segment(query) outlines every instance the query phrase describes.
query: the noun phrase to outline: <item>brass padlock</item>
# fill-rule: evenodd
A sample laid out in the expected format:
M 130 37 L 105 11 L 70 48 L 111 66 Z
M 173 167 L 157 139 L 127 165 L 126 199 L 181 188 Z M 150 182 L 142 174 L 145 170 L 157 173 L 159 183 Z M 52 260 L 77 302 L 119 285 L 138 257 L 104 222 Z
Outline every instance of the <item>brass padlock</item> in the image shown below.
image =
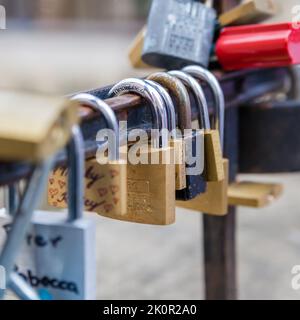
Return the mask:
M 175 107 L 173 101 L 171 97 L 165 88 L 160 84 L 152 80 L 147 79 L 145 81 L 156 89 L 161 96 L 164 102 L 167 114 L 168 124 L 168 132 L 166 131 L 165 135 L 162 133 L 162 137 L 167 135 L 166 140 L 167 138 L 168 142 L 166 141 L 170 147 L 174 152 L 175 176 L 175 186 L 176 190 L 180 190 L 185 188 L 186 184 L 185 179 L 185 169 L 184 165 L 185 161 L 185 152 L 183 142 L 176 129 L 176 114 Z
M 176 190 L 182 190 L 186 188 L 186 179 L 185 156 L 185 146 L 183 137 L 184 135 L 184 128 L 180 127 L 181 131 L 180 133 L 176 128 L 176 112 L 172 100 L 166 101 L 167 106 L 172 107 L 168 113 L 170 136 L 171 134 L 170 146 L 174 148 L 174 156 L 176 176 Z M 147 79 L 154 81 L 162 86 L 168 90 L 172 95 L 175 99 L 179 110 L 185 110 L 178 113 L 179 117 L 179 125 L 181 121 L 187 119 L 182 119 L 187 112 L 186 104 L 190 104 L 190 100 L 187 91 L 184 86 L 177 78 L 173 77 L 167 73 L 163 72 L 158 72 L 150 75 Z M 190 114 L 186 115 L 190 117 Z
M 277 9 L 275 4 L 273 0 L 244 0 L 241 4 L 226 12 L 225 12 L 219 16 L 219 21 L 221 26 L 232 25 L 253 24 L 257 23 L 262 22 L 268 18 L 276 14 Z
M 105 119 L 109 129 L 104 129 L 98 132 L 97 139 L 103 138 L 108 137 L 108 157 L 99 149 L 97 153 L 96 159 L 90 159 L 85 161 L 85 187 L 84 200 L 85 210 L 98 213 L 100 215 L 107 217 L 126 214 L 127 208 L 127 169 L 125 160 L 120 159 L 119 128 L 117 119 L 111 108 L 103 101 L 90 94 L 78 94 L 71 99 L 83 105 L 88 106 L 101 113 Z M 56 168 L 53 172 L 49 179 L 48 190 L 48 203 L 53 206 L 63 208 L 67 208 L 67 179 L 68 173 L 65 168 Z
M 147 69 L 154 68 L 143 62 L 141 58 L 144 44 L 144 41 L 145 35 L 147 31 L 146 26 L 144 26 L 137 35 L 133 41 L 129 49 L 129 53 L 128 56 L 131 64 L 133 68 Z
M 224 174 L 224 179 L 220 181 L 211 181 L 207 183 L 207 188 L 206 193 L 188 202 L 177 202 L 177 206 L 189 209 L 194 210 L 213 215 L 222 216 L 228 214 L 228 195 L 227 195 L 229 175 L 229 163 L 227 159 L 222 159 L 223 172 Z M 203 68 L 195 66 L 185 68 L 185 71 L 188 72 L 197 78 L 206 82 L 212 90 L 214 97 L 216 110 L 214 120 L 214 130 L 218 130 L 222 148 L 223 148 L 224 132 L 224 119 L 225 109 L 224 96 L 221 88 L 216 78 L 210 72 Z M 206 156 L 206 162 L 208 159 Z
M 204 129 L 193 129 L 192 126 L 191 105 L 189 103 L 182 106 L 179 110 L 179 114 L 183 112 L 182 118 L 185 122 L 179 124 L 184 127 L 184 138 L 186 153 L 186 173 L 187 188 L 176 192 L 176 199 L 179 200 L 188 201 L 196 197 L 200 194 L 205 192 L 206 188 L 206 184 L 203 176 L 204 166 L 204 136 L 205 132 Z M 195 79 L 182 71 L 171 71 L 168 73 L 177 78 L 191 91 L 198 103 L 206 102 L 202 89 Z M 201 124 L 203 124 L 205 115 L 203 114 L 202 109 L 199 115 Z M 188 119 L 185 113 L 186 113 L 191 117 Z M 200 97 L 202 94 L 203 98 Z
M 265 207 L 271 204 L 282 195 L 284 188 L 282 184 L 274 183 L 251 182 L 249 181 L 240 181 L 229 185 L 228 191 L 228 199 L 229 205 L 236 206 L 243 206 L 247 207 L 260 208 Z
M 217 80 L 211 72 L 199 66 L 188 66 L 182 70 L 199 80 L 206 82 L 212 90 L 215 101 L 216 109 L 216 114 L 214 117 L 214 125 L 212 129 L 210 129 L 208 108 L 206 100 L 203 92 L 204 101 L 202 98 L 202 105 L 204 110 L 204 125 L 207 129 L 205 131 L 205 173 L 206 181 L 213 182 L 224 181 L 224 168 L 222 155 L 222 151 L 224 131 L 224 95 Z
M 0 98 L 0 156 L 2 160 L 15 161 L 30 161 L 37 162 L 51 156 L 62 148 L 69 140 L 72 126 L 78 123 L 78 110 L 76 102 L 72 102 L 64 98 L 10 91 L 1 91 Z
M 159 225 L 168 225 L 175 222 L 175 168 L 173 156 L 174 152 L 168 145 L 168 137 L 163 137 L 161 145 L 159 132 L 152 130 L 154 138 L 154 144 L 149 146 L 147 137 L 147 141 L 143 141 L 136 145 L 134 145 L 128 149 L 128 165 L 127 169 L 128 181 L 128 198 L 127 213 L 122 216 L 117 216 L 114 218 L 126 221 L 146 224 Z M 166 108 L 162 98 L 156 89 L 142 80 L 132 78 L 126 79 L 115 85 L 109 92 L 108 97 L 119 96 L 128 93 L 134 93 L 139 95 L 146 99 L 151 106 L 153 116 L 156 129 L 163 129 L 167 130 L 168 125 Z M 133 163 L 132 159 L 139 160 Z

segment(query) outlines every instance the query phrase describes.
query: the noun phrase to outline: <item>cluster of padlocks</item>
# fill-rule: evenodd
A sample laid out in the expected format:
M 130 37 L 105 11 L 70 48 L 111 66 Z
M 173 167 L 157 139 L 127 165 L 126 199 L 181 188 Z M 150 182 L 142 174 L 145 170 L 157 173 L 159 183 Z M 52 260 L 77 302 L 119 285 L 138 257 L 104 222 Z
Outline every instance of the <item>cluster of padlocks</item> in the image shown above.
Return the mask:
M 105 217 L 131 222 L 155 225 L 168 225 L 175 222 L 175 206 L 187 207 L 210 214 L 223 215 L 227 213 L 228 160 L 223 159 L 222 151 L 224 132 L 224 97 L 218 81 L 212 73 L 199 66 L 189 66 L 182 70 L 154 73 L 144 80 L 132 78 L 123 80 L 112 87 L 108 93 L 107 98 L 133 93 L 145 99 L 153 117 L 153 129 L 159 130 L 152 141 L 147 139 L 137 149 L 137 154 L 145 153 L 146 159 L 158 159 L 154 165 L 152 161 L 144 163 L 133 163 L 129 158 L 131 149 L 136 148 L 135 144 L 122 144 L 124 137 L 120 136 L 118 121 L 116 115 L 108 104 L 94 95 L 85 92 L 71 97 L 68 102 L 54 100 L 51 109 L 55 115 L 52 125 L 46 131 L 41 127 L 49 142 L 44 145 L 43 138 L 39 141 L 28 135 L 28 142 L 33 145 L 26 148 L 27 154 L 19 150 L 5 153 L 7 159 L 26 159 L 38 164 L 22 195 L 16 186 L 9 188 L 9 205 L 7 209 L 12 218 L 12 224 L 8 218 L 4 225 L 6 232 L 6 240 L 1 257 L 1 265 L 13 272 L 9 286 L 23 297 L 28 296 L 24 281 L 39 289 L 42 297 L 77 299 L 94 298 L 95 289 L 95 226 L 89 218 L 82 215 L 84 211 L 94 212 Z M 106 127 L 115 133 L 112 148 L 104 164 L 96 157 L 85 160 L 82 134 L 77 122 L 76 109 L 78 105 L 90 107 L 106 121 Z M 42 211 L 34 211 L 30 232 L 25 232 L 38 197 L 53 162 L 53 156 L 71 137 L 67 145 L 67 165 L 57 166 L 50 172 L 48 179 L 48 201 L 51 206 L 59 208 L 68 208 L 68 214 Z M 30 109 L 43 98 L 6 93 L 5 103 L 16 104 L 20 98 Z M 215 102 L 215 116 L 211 126 L 208 105 L 201 84 L 198 80 L 205 82 L 212 90 Z M 192 124 L 192 112 L 189 92 L 194 96 L 199 116 L 198 123 L 194 128 Z M 111 148 L 109 139 L 100 144 L 99 150 Z M 15 258 L 19 247 L 23 248 L 15 265 Z M 18 140 L 15 135 L 10 141 L 11 145 Z M 187 160 L 188 155 L 192 159 L 198 160 L 193 163 Z M 177 126 L 176 114 L 179 118 L 179 130 Z M 26 242 L 22 245 L 22 240 L 26 233 Z M 20 148 L 25 148 L 20 141 Z M 44 114 L 48 111 L 45 105 Z M 165 132 L 164 136 L 159 132 Z
M 261 4 L 266 1 L 251 1 L 218 18 L 214 8 L 197 1 L 153 0 L 147 28 L 140 34 L 131 52 L 132 63 L 136 66 L 151 65 L 169 70 L 152 73 L 145 79 L 129 78 L 121 81 L 110 88 L 102 99 L 91 93 L 80 93 L 65 99 L 41 97 L 2 91 L 0 102 L 0 117 L 6 119 L 5 124 L 0 127 L 0 159 L 7 161 L 25 161 L 33 164 L 24 187 L 13 183 L 8 189 L 8 207 L 2 212 L 3 248 L 0 257 L 0 264 L 7 272 L 7 286 L 23 299 L 95 299 L 96 268 L 95 224 L 86 212 L 94 212 L 101 216 L 123 221 L 153 225 L 170 225 L 176 221 L 175 208 L 181 207 L 216 216 L 226 216 L 229 204 L 237 204 L 229 197 L 229 160 L 224 157 L 224 135 L 225 101 L 224 94 L 218 79 L 209 69 L 211 64 L 221 70 L 238 70 L 246 68 L 284 66 L 300 63 L 300 30 L 293 27 L 292 23 L 269 25 L 224 26 L 258 21 L 258 15 L 264 17 L 273 13 L 273 8 Z M 118 117 L 105 99 L 121 97 L 129 93 L 139 96 L 151 115 L 153 134 L 150 139 L 133 130 L 126 131 L 122 137 Z M 99 117 L 99 129 L 108 129 L 107 136 L 112 135 L 113 139 L 97 141 L 98 152 L 86 158 L 84 141 L 79 124 L 78 108 L 83 106 L 92 109 Z M 35 211 L 46 184 L 49 206 L 67 211 Z M 210 110 L 203 86 L 210 88 L 214 109 Z M 61 149 L 65 149 L 67 162 L 60 161 Z M 138 143 L 128 143 L 128 136 L 140 138 Z M 270 195 L 270 187 L 263 185 L 263 195 Z M 21 104 L 23 109 L 17 114 L 10 111 Z M 193 107 L 196 108 L 198 120 L 193 115 Z M 33 122 L 32 113 L 38 121 Z M 5 292 L 0 290 L 1 298 Z M 140 163 L 137 159 L 147 160 Z

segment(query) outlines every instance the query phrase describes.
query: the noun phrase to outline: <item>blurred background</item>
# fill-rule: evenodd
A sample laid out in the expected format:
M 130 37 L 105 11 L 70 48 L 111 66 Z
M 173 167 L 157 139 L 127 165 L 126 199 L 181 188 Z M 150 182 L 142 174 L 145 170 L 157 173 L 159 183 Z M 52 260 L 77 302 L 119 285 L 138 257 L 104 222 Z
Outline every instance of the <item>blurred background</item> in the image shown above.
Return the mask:
M 0 0 L 0 4 L 5 6 L 7 13 L 7 30 L 0 30 L 0 88 L 10 88 L 64 94 L 109 84 L 129 76 L 142 76 L 150 72 L 145 70 L 136 71 L 131 68 L 127 58 L 128 48 L 135 35 L 145 23 L 150 1 L 146 0 L 9 0 Z M 109 220 L 99 217 L 97 237 L 98 253 L 98 299 L 203 299 L 203 287 L 201 215 L 178 209 L 177 222 L 174 226 L 162 228 L 128 224 Z M 300 299 L 300 291 L 294 291 L 291 287 L 291 270 L 294 265 L 300 265 L 300 206 L 298 193 L 300 182 L 300 174 L 282 174 L 276 175 L 250 176 L 259 181 L 284 182 L 286 187 L 285 195 L 272 206 L 262 210 L 240 209 L 238 217 L 238 254 L 239 298 L 244 299 Z M 272 19 L 278 21 L 290 21 L 292 17 L 291 7 L 300 1 L 277 1 L 280 14 Z

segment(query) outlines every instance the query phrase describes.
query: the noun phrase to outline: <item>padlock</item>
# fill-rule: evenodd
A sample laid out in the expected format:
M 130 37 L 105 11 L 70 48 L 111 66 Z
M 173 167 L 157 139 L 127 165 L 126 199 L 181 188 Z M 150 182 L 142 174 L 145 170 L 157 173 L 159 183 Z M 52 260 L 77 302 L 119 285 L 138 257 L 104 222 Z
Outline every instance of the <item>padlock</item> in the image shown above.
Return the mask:
M 192 130 L 191 105 L 188 103 L 183 106 L 179 109 L 179 113 L 184 122 L 180 122 L 180 126 L 184 129 L 184 139 L 186 151 L 186 181 L 187 185 L 186 189 L 182 190 L 176 192 L 176 199 L 186 201 L 190 200 L 205 192 L 206 188 L 206 184 L 203 176 L 204 168 L 204 152 L 205 154 L 204 146 L 205 124 L 209 125 L 208 111 L 199 106 L 206 103 L 204 94 L 200 86 L 194 78 L 181 71 L 170 71 L 169 74 L 180 80 L 185 86 L 189 88 L 195 97 L 197 105 L 199 108 L 199 123 L 202 129 Z M 185 117 L 187 113 L 191 117 L 189 118 Z M 189 161 L 194 159 L 196 161 Z M 185 107 L 186 111 L 183 111 Z
M 85 196 L 84 205 L 86 211 L 95 212 L 102 216 L 119 215 L 125 214 L 127 210 L 127 176 L 126 161 L 121 159 L 120 160 L 119 129 L 117 118 L 111 108 L 103 101 L 90 94 L 78 94 L 71 99 L 83 105 L 88 106 L 101 113 L 105 119 L 108 126 L 109 130 L 104 129 L 103 133 L 111 133 L 113 141 L 108 145 L 110 149 L 108 160 L 103 154 L 101 158 L 99 153 L 95 158 L 86 160 L 85 167 Z M 58 168 L 53 171 L 49 178 L 48 189 L 48 203 L 54 207 L 63 208 L 67 207 L 67 177 L 68 173 L 66 168 Z
M 127 176 L 128 188 L 127 213 L 122 216 L 116 216 L 113 218 L 125 221 L 156 225 L 168 225 L 175 222 L 175 168 L 173 156 L 174 150 L 167 145 L 168 139 L 162 139 L 162 146 L 160 143 L 159 135 L 155 131 L 153 147 L 148 145 L 148 136 L 137 149 L 135 145 L 129 148 L 128 153 Z M 128 93 L 134 93 L 139 95 L 146 99 L 150 105 L 153 117 L 153 121 L 156 129 L 166 129 L 168 126 L 167 115 L 164 102 L 159 93 L 153 87 L 142 80 L 136 79 L 126 79 L 112 87 L 107 97 L 119 96 Z M 136 161 L 134 164 L 130 154 L 141 156 L 136 160 L 146 159 L 146 161 Z M 151 164 L 152 159 L 158 160 L 155 164 Z
M 206 181 L 211 182 L 216 182 L 224 180 L 224 170 L 222 154 L 222 149 L 224 137 L 224 112 L 225 108 L 224 95 L 220 87 L 218 82 L 212 73 L 205 69 L 199 66 L 190 66 L 183 69 L 187 73 L 196 78 L 207 83 L 211 89 L 215 100 L 216 110 L 213 129 L 210 128 L 209 121 L 208 108 L 207 103 L 202 103 L 202 105 L 207 111 L 205 114 L 205 127 L 208 128 L 205 132 L 205 173 Z
M 145 38 L 142 58 L 145 63 L 157 67 L 169 69 L 177 69 L 190 64 L 198 64 L 208 67 L 213 40 L 216 18 L 216 12 L 210 5 L 211 1 L 206 5 L 197 1 L 191 0 L 153 0 L 148 20 L 147 31 Z
M 135 38 L 129 49 L 129 55 L 128 53 L 129 60 L 133 68 L 148 69 L 152 67 L 143 62 L 141 58 L 144 44 L 144 40 L 147 30 L 146 31 L 146 26 L 144 26 Z
M 228 212 L 228 197 L 227 193 L 228 189 L 229 171 L 229 163 L 227 159 L 222 159 L 223 173 L 224 177 L 222 181 L 211 181 L 207 183 L 207 189 L 205 193 L 188 202 L 178 201 L 177 206 L 213 215 L 222 216 L 226 215 Z M 219 133 L 219 140 L 222 148 L 223 148 L 224 132 L 224 117 L 225 109 L 224 96 L 221 88 L 216 78 L 209 71 L 198 66 L 192 66 L 184 69 L 184 70 L 198 79 L 206 82 L 212 90 L 215 102 L 215 111 L 214 124 L 213 128 L 216 133 L 217 129 Z M 206 164 L 210 161 L 210 157 L 206 157 Z M 215 155 L 212 159 L 216 159 Z M 210 149 L 205 151 L 210 152 Z
M 78 111 L 76 103 L 63 98 L 18 92 L 10 91 L 1 91 L 0 98 L 0 157 L 2 160 L 15 161 L 26 161 L 37 162 L 51 156 L 65 145 L 70 137 L 71 127 L 78 122 Z
M 300 28 L 295 28 L 293 23 L 280 23 L 278 24 L 272 24 L 252 25 L 232 27 L 227 27 L 222 30 L 220 35 L 216 44 L 216 55 L 223 69 L 227 71 L 254 68 L 282 67 L 300 63 Z
M 33 216 L 32 223 L 28 231 L 15 266 L 14 271 L 32 287 L 37 290 L 38 294 L 45 299 L 56 300 L 88 300 L 96 298 L 96 252 L 95 223 L 92 218 L 83 218 L 83 190 L 84 158 L 83 153 L 84 147 L 82 135 L 78 126 L 74 126 L 72 130 L 73 134 L 70 142 L 67 148 L 68 160 L 70 171 L 68 178 L 68 212 L 56 212 L 36 211 Z M 6 223 L 1 231 L 5 235 L 5 230 L 9 233 L 10 225 Z
M 186 188 L 186 181 L 185 158 L 185 147 L 182 133 L 177 131 L 176 126 L 176 113 L 174 104 L 169 94 L 164 90 L 165 87 L 175 97 L 179 103 L 185 99 L 185 102 L 189 103 L 189 98 L 186 90 L 179 80 L 167 74 L 167 73 L 162 72 L 160 73 L 156 73 L 151 75 L 147 78 L 146 82 L 150 80 L 150 85 L 154 82 L 154 87 L 160 92 L 162 97 L 165 101 L 169 123 L 168 128 L 170 132 L 170 145 L 174 150 L 175 174 L 175 182 L 176 190 L 181 190 Z M 164 89 L 156 85 L 155 83 L 159 84 L 164 87 Z
M 219 21 L 221 26 L 233 25 L 252 24 L 261 22 L 272 16 L 277 12 L 275 4 L 273 0 L 246 0 L 239 5 L 228 11 L 223 13 L 219 17 Z
M 267 183 L 244 181 L 231 184 L 228 188 L 228 201 L 229 205 L 236 206 L 241 206 L 259 208 L 265 207 L 271 204 L 281 196 L 283 192 L 284 188 L 282 184 L 274 183 Z

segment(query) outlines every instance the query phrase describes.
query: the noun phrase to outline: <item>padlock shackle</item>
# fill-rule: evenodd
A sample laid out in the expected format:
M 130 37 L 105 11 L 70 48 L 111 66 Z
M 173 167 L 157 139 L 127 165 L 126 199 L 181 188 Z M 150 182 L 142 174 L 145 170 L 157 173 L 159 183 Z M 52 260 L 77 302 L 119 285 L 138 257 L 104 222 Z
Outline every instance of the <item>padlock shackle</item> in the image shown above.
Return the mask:
M 71 222 L 82 218 L 83 214 L 84 206 L 84 166 L 84 142 L 80 127 L 77 125 L 72 126 L 72 133 L 71 138 L 67 146 L 67 152 L 68 174 L 68 215 L 68 221 Z
M 174 104 L 170 95 L 166 89 L 163 86 L 156 82 L 152 80 L 147 79 L 145 81 L 156 89 L 161 96 L 164 101 L 165 109 L 166 107 L 168 125 L 167 129 L 173 132 L 176 130 L 176 113 Z
M 175 77 L 165 72 L 159 72 L 151 74 L 147 79 L 152 80 L 158 83 L 167 89 L 172 95 L 175 99 L 177 104 L 178 118 L 178 125 L 183 134 L 185 129 L 192 129 L 192 119 L 191 104 L 188 92 L 182 82 Z M 176 113 L 175 115 L 175 127 L 176 125 Z
M 210 130 L 210 125 L 208 109 L 207 101 L 203 90 L 199 83 L 191 76 L 183 71 L 179 71 L 175 70 L 177 71 L 169 71 L 170 75 L 174 76 L 184 83 L 183 84 L 189 88 L 195 97 L 196 103 L 199 113 L 199 124 L 201 128 L 206 130 Z
M 164 148 L 168 147 L 169 140 L 170 134 L 169 136 L 169 131 L 176 134 L 176 117 L 175 108 L 172 100 L 170 94 L 166 91 L 167 90 L 157 83 L 151 80 L 145 80 L 145 82 L 154 88 L 159 94 L 164 102 L 164 107 L 166 111 L 167 117 L 167 122 L 168 126 L 165 128 L 160 128 L 162 129 L 166 129 L 168 130 L 161 131 L 160 138 L 160 148 Z
M 135 78 L 129 78 L 121 81 L 112 87 L 108 94 L 107 98 L 123 95 L 127 93 L 134 93 L 140 96 L 149 102 L 151 107 L 152 115 L 153 120 L 155 129 L 168 128 L 168 119 L 166 109 L 162 98 L 155 88 L 148 84 L 143 80 Z M 160 142 L 159 135 L 156 135 L 154 142 L 154 148 L 160 148 Z
M 224 132 L 225 110 L 225 101 L 224 94 L 218 80 L 211 72 L 204 68 L 200 66 L 190 66 L 183 68 L 183 71 L 200 80 L 204 81 L 209 86 L 212 91 L 214 97 L 215 103 L 215 113 L 213 129 L 218 130 L 220 134 L 220 140 L 222 148 L 223 150 L 224 146 Z
M 81 104 L 90 107 L 96 111 L 102 114 L 104 118 L 108 128 L 112 130 L 115 134 L 115 144 L 113 150 L 113 154 L 112 152 L 110 160 L 119 160 L 120 156 L 120 146 L 119 127 L 117 118 L 114 112 L 109 105 L 102 100 L 91 94 L 81 93 L 83 94 L 78 94 L 74 96 L 71 100 L 76 101 Z

